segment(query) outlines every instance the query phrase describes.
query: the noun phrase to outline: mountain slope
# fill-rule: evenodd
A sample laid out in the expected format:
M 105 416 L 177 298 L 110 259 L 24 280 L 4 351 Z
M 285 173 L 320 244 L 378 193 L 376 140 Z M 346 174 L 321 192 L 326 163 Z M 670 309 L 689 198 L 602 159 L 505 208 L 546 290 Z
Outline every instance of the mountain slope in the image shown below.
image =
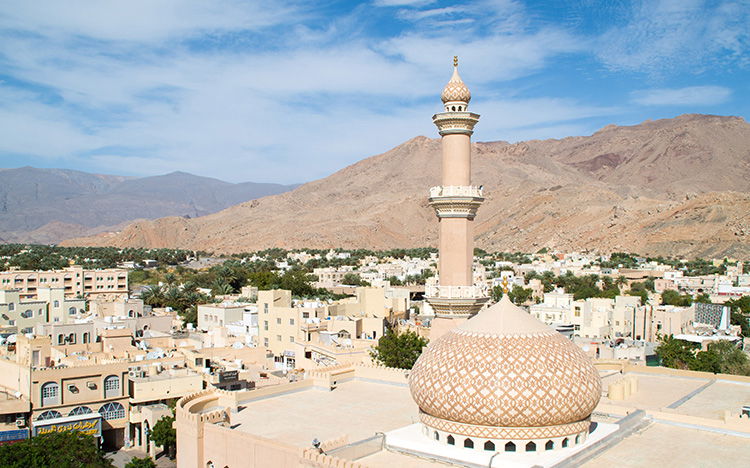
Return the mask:
M 209 214 L 244 201 L 289 190 L 292 186 L 250 183 L 234 184 L 215 179 L 178 172 L 159 176 L 139 178 L 92 174 L 70 170 L 23 168 L 0 170 L 0 240 L 7 242 L 54 242 L 74 236 L 91 234 L 142 218 L 156 218 L 173 215 L 197 217 Z
M 477 246 L 490 249 L 534 251 L 546 247 L 568 250 L 594 249 L 602 251 L 625 250 L 642 253 L 694 256 L 750 255 L 750 126 L 742 118 L 699 115 L 688 115 L 626 127 L 608 126 L 591 136 L 517 143 L 493 142 L 473 144 L 473 182 L 484 186 L 487 199 L 476 218 Z M 235 252 L 271 247 L 349 247 L 384 248 L 436 245 L 438 224 L 426 200 L 427 188 L 440 182 L 440 141 L 419 136 L 383 154 L 367 158 L 324 179 L 305 184 L 293 191 L 248 202 L 196 219 L 168 218 L 135 223 L 118 232 L 67 241 L 67 245 L 161 246 Z

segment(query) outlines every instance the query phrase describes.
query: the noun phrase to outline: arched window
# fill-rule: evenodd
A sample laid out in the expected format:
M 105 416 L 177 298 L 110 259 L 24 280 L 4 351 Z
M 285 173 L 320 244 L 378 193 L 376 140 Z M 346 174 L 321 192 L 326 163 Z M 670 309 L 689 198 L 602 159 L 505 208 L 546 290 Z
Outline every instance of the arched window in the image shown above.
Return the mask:
M 491 441 L 486 441 L 484 445 L 484 450 L 489 451 L 495 451 L 495 444 Z
M 567 448 L 568 446 L 568 439 L 567 437 L 562 440 L 562 444 L 561 444 L 563 448 Z
M 75 344 L 76 342 L 76 336 L 74 333 L 70 333 L 67 339 L 67 341 L 71 344 Z
M 474 444 L 472 439 L 468 438 L 467 437 L 464 441 L 464 448 L 474 449 Z
M 505 444 L 505 452 L 515 452 L 516 450 L 516 446 L 513 442 L 509 442 Z
M 121 419 L 125 417 L 125 411 L 124 406 L 117 402 L 111 402 L 102 406 L 99 410 L 99 412 L 105 420 Z
M 452 106 L 452 111 L 456 111 L 456 107 L 454 106 Z
M 89 343 L 90 340 L 89 335 L 90 337 L 89 332 L 85 332 L 84 334 L 83 332 L 82 340 L 84 344 L 87 343 Z
M 208 461 L 206 465 L 206 468 L 215 468 L 214 464 L 212 463 L 214 462 Z
M 440 440 L 439 435 L 440 434 L 436 431 L 434 431 L 434 439 L 438 441 Z
M 551 440 L 550 440 L 546 442 L 545 446 L 545 450 L 553 450 L 554 448 L 554 442 Z
M 57 308 L 58 306 L 59 308 L 59 300 L 54 300 L 53 303 L 53 307 Z
M 46 406 L 59 404 L 59 385 L 55 382 L 48 382 L 43 384 L 41 388 L 41 392 L 42 406 Z
M 130 309 L 128 312 L 128 317 L 135 317 L 135 315 L 134 310 Z
M 455 440 L 453 436 L 451 435 L 449 435 L 446 440 L 449 445 L 455 445 Z
M 71 307 L 68 309 L 69 315 L 75 315 L 76 313 L 76 309 L 75 307 Z
M 338 333 L 338 337 L 342 339 L 347 339 L 351 338 L 351 334 L 346 330 L 340 330 Z
M 120 387 L 120 378 L 115 375 L 110 375 L 104 379 L 104 398 L 109 398 L 121 396 Z
M 63 334 L 59 334 L 58 337 L 58 344 L 63 345 L 65 341 L 65 338 Z
M 532 452 L 536 451 L 536 444 L 532 441 L 531 441 L 527 443 L 525 449 L 528 452 Z
M 36 420 L 39 421 L 52 419 L 61 418 L 62 416 L 60 412 L 53 410 L 49 410 L 51 411 L 46 411 L 42 413 L 38 416 Z
M 579 444 L 580 442 L 580 438 L 581 438 L 580 434 L 578 435 L 576 435 L 575 442 L 575 444 Z
M 31 318 L 33 315 L 33 311 L 30 309 L 28 309 L 26 310 L 20 314 L 23 318 Z
M 72 409 L 68 414 L 68 416 L 72 416 L 84 414 L 90 414 L 94 412 L 89 407 L 85 406 L 80 406 Z

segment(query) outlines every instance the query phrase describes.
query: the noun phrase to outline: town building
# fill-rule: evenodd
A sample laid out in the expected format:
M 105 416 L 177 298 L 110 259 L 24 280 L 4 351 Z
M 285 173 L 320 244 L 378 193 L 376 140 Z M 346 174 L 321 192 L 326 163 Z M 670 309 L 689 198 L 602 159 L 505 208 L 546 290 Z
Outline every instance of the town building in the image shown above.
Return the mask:
M 0 289 L 19 289 L 22 299 L 37 299 L 39 289 L 43 287 L 62 288 L 66 297 L 90 297 L 98 295 L 128 294 L 127 269 L 85 269 L 80 266 L 72 266 L 59 270 L 40 271 L 22 270 L 12 270 L 0 272 Z

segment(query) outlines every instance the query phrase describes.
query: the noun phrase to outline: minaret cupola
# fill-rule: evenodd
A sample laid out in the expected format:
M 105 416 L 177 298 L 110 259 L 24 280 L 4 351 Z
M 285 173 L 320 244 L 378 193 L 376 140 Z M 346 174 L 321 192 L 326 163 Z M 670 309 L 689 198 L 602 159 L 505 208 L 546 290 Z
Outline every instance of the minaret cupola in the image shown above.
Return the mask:
M 441 95 L 441 99 L 444 104 L 446 112 L 465 112 L 471 99 L 471 93 L 461 78 L 458 72 L 458 57 L 454 55 L 454 70 L 451 78 L 443 90 Z

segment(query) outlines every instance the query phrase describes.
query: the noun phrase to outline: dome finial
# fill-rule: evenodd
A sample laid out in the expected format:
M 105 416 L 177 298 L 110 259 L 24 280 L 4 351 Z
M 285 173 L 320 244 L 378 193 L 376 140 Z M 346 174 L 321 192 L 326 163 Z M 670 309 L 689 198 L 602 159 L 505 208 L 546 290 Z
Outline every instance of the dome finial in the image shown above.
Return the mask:
M 454 67 L 457 67 L 458 65 L 458 57 L 457 55 L 453 57 L 453 63 Z

